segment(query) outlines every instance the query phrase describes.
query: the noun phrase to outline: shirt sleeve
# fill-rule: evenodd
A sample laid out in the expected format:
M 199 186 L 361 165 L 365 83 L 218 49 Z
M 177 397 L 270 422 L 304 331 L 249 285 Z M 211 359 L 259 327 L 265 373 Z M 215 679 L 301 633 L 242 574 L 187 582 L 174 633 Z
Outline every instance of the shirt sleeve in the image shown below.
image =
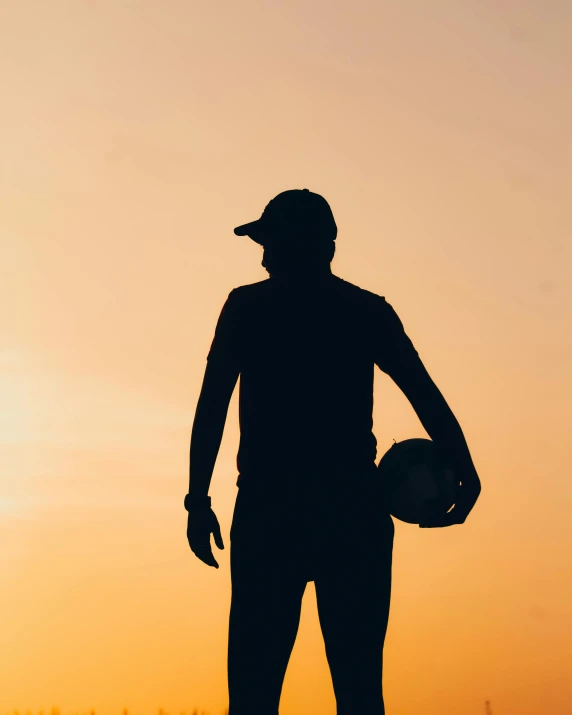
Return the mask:
M 393 307 L 382 297 L 377 309 L 374 331 L 374 361 L 382 371 L 391 376 L 401 373 L 414 361 L 419 360 L 419 355 L 410 338 L 406 333 L 402 322 Z
M 240 357 L 240 318 L 238 297 L 235 289 L 229 293 L 229 294 L 223 306 L 217 322 L 214 336 L 207 357 L 207 361 L 211 362 L 215 361 L 222 362 L 232 365 L 240 366 L 241 362 Z

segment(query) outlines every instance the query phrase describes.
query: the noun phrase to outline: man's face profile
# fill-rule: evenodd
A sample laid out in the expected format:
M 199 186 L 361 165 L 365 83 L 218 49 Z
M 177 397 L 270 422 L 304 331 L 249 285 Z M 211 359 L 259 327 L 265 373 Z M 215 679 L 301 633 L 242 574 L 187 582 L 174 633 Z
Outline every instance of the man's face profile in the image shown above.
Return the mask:
M 291 240 L 278 236 L 266 234 L 264 237 L 263 254 L 262 264 L 270 275 L 277 275 L 286 273 L 291 274 L 299 274 L 312 269 L 312 265 L 309 259 L 307 246 L 301 241 Z

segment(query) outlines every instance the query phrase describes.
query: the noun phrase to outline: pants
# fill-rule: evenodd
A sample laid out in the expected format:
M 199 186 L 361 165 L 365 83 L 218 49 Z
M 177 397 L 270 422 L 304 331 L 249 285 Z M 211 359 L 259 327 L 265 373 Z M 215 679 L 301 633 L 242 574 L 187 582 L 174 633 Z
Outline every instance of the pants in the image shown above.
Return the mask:
M 389 613 L 394 525 L 375 484 L 366 481 L 350 496 L 347 488 L 324 486 L 313 493 L 289 488 L 242 486 L 237 496 L 230 533 L 232 594 L 229 624 L 228 663 L 229 715 L 277 715 L 284 676 L 298 630 L 302 598 L 307 582 L 314 580 L 320 623 L 336 699 L 338 715 L 385 715 L 382 688 L 383 648 Z

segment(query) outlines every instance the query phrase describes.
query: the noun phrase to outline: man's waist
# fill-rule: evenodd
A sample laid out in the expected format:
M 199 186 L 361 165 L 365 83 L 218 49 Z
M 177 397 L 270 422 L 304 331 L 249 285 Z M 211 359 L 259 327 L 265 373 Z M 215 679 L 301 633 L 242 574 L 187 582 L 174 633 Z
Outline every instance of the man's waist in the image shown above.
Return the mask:
M 375 460 L 371 459 L 344 463 L 337 462 L 329 464 L 323 459 L 321 463 L 300 465 L 283 463 L 279 464 L 271 463 L 249 468 L 240 467 L 237 482 L 238 487 L 248 484 L 272 487 L 280 485 L 287 485 L 294 488 L 305 489 L 327 485 L 333 486 L 337 485 L 351 489 L 364 480 L 369 481 L 375 478 L 377 471 Z

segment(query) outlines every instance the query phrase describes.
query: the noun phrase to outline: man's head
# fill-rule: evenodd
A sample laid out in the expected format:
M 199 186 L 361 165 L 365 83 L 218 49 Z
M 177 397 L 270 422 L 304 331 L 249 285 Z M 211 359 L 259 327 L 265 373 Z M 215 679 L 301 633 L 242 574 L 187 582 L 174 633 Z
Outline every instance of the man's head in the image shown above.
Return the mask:
M 337 227 L 330 206 L 323 197 L 308 190 L 309 189 L 283 191 L 268 203 L 259 219 L 234 229 L 235 234 L 241 236 L 246 235 L 264 247 L 263 265 L 271 275 L 286 274 L 309 274 L 329 269 L 329 265 L 335 253 L 335 240 L 337 236 Z

